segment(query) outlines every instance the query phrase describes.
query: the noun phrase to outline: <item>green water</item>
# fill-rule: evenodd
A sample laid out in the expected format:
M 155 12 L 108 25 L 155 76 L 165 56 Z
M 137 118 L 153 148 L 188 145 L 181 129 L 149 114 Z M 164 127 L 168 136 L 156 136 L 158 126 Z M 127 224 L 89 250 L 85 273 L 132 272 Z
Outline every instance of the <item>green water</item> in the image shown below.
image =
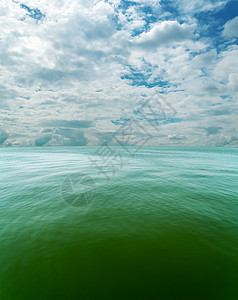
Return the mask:
M 97 147 L 74 147 L 70 148 L 18 148 L 0 149 L 0 300 L 53 299 L 214 299 L 238 300 L 238 149 L 224 148 L 188 148 L 144 147 L 133 157 L 122 148 L 117 148 L 123 159 L 123 163 L 107 181 L 95 166 L 92 166 L 88 157 L 99 158 L 94 155 Z M 95 189 L 89 202 L 76 207 L 68 205 L 62 197 L 62 184 L 69 175 L 74 173 L 85 174 L 95 182 Z M 74 194 L 83 195 L 79 185 Z

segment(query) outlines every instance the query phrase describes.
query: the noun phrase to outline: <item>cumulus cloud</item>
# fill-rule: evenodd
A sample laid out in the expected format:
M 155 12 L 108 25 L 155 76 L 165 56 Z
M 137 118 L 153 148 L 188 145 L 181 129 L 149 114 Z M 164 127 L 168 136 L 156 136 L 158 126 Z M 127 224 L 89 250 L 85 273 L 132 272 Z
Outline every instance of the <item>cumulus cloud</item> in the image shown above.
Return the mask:
M 135 44 L 141 47 L 148 48 L 152 50 L 156 47 L 161 46 L 166 44 L 180 42 L 185 40 L 190 39 L 195 29 L 195 25 L 184 24 L 180 24 L 176 21 L 164 21 L 164 22 L 157 24 L 153 25 L 153 26 L 150 31 L 143 33 L 135 40 Z
M 234 18 L 233 19 L 228 21 L 224 26 L 223 35 L 226 37 L 230 38 L 234 37 L 238 37 L 238 16 Z
M 177 118 L 183 122 L 164 123 L 163 127 L 164 133 L 159 136 L 152 130 L 154 138 L 150 142 L 155 144 L 176 143 L 196 145 L 217 145 L 221 133 L 229 139 L 237 128 L 237 84 L 238 73 L 237 66 L 238 48 L 234 41 L 237 18 L 232 19 L 225 24 L 223 32 L 220 31 L 225 22 L 217 20 L 218 24 L 201 25 L 207 12 L 212 16 L 223 10 L 228 1 L 201 0 L 203 1 L 178 0 L 168 1 L 144 0 L 122 1 L 118 0 L 100 1 L 91 0 L 87 1 L 80 0 L 58 1 L 35 0 L 15 1 L 1 0 L 0 5 L 0 62 L 1 66 L 0 87 L 0 121 L 7 133 L 7 144 L 27 146 L 34 145 L 96 145 L 104 139 L 110 139 L 111 133 L 118 127 L 110 121 L 117 120 L 137 109 L 138 100 L 153 95 L 155 91 L 163 93 L 165 99 L 177 109 Z M 1 134 L 0 144 L 6 145 L 6 134 Z M 208 27 L 213 25 L 217 34 L 210 33 Z M 235 145 L 235 140 L 228 145 Z
M 225 84 L 230 84 L 231 87 L 235 89 L 234 84 L 235 79 L 234 77 L 238 78 L 238 64 L 234 63 L 237 59 L 238 55 L 238 46 L 234 45 L 235 46 L 230 46 L 229 48 L 219 54 L 218 58 L 217 63 L 214 69 L 214 79 L 221 82 Z

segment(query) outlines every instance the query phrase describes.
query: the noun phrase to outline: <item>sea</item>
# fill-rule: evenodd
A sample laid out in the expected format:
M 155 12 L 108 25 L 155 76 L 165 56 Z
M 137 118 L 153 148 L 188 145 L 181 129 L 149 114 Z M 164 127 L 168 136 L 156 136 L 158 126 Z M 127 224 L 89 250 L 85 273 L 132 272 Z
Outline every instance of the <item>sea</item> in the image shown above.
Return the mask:
M 0 148 L 0 300 L 44 300 L 61 299 L 104 300 L 171 299 L 176 300 L 211 299 L 238 300 L 238 148 L 175 147 L 111 147 L 54 147 Z

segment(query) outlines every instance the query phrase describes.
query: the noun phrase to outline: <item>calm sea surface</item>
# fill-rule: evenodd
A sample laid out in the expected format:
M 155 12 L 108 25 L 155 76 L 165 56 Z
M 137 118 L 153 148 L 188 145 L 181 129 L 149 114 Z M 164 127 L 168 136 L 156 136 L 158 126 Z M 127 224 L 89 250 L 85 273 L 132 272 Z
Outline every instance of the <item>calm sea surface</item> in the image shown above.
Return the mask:
M 211 299 L 238 300 L 238 149 L 226 148 L 144 147 L 133 157 L 123 148 L 112 148 L 122 156 L 103 157 L 95 154 L 97 147 L 76 147 L 54 148 L 0 148 L 0 300 L 57 299 L 111 299 L 146 299 L 175 299 Z M 98 167 L 92 164 L 89 158 L 97 160 Z

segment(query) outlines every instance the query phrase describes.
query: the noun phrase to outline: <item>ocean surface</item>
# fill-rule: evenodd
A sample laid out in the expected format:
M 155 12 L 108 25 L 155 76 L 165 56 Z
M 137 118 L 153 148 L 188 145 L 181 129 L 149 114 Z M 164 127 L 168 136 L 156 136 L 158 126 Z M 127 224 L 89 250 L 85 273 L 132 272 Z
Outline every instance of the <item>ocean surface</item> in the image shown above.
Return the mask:
M 0 148 L 0 300 L 57 299 L 113 299 L 143 299 L 147 300 L 156 299 L 211 299 L 238 300 L 238 149 L 230 148 L 162 147 L 143 147 L 134 155 L 134 147 L 126 148 L 100 149 L 96 147 L 39 147 L 34 148 Z

